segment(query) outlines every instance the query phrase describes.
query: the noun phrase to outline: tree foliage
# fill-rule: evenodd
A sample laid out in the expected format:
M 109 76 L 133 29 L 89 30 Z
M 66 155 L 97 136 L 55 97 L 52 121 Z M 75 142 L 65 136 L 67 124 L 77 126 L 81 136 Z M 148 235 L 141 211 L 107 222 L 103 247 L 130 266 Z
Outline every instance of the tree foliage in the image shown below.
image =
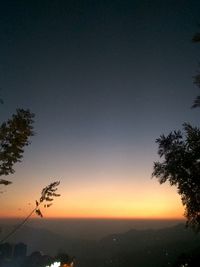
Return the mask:
M 16 162 L 20 162 L 23 156 L 24 148 L 26 146 L 30 143 L 29 138 L 34 135 L 33 128 L 33 122 L 34 114 L 27 110 L 21 109 L 17 109 L 16 114 L 13 114 L 11 120 L 10 118 L 7 122 L 3 122 L 0 127 L 0 176 L 4 175 L 8 175 L 14 173 L 13 167 Z M 0 178 L 0 184 L 7 185 L 12 183 L 8 181 Z
M 198 87 L 200 88 L 200 71 L 198 71 L 196 75 L 193 78 L 194 84 Z M 193 103 L 192 108 L 200 107 L 200 95 L 198 95 L 195 99 Z M 200 33 L 197 33 L 193 36 L 192 41 L 195 43 L 199 43 L 200 41 Z
M 181 197 L 182 202 L 185 208 L 185 214 L 184 214 L 187 219 L 187 226 L 192 226 L 195 230 L 200 231 L 200 129 L 185 123 L 183 126 L 184 132 L 178 131 L 171 132 L 168 136 L 162 135 L 155 141 L 158 145 L 158 153 L 160 157 L 164 161 L 160 162 L 154 162 L 154 169 L 152 175 L 158 178 L 160 184 L 164 183 L 169 180 L 170 185 L 176 186 Z

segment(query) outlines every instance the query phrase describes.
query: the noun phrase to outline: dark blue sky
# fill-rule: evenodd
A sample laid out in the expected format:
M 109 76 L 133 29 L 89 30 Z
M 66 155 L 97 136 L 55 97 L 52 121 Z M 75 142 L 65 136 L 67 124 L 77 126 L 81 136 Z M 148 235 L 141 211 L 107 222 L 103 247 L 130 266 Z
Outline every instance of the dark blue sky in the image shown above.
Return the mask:
M 0 119 L 5 120 L 19 107 L 30 108 L 36 115 L 35 130 L 37 134 L 32 140 L 32 145 L 27 150 L 24 165 L 18 165 L 14 179 L 24 180 L 28 172 L 38 177 L 36 184 L 44 177 L 61 175 L 66 184 L 86 184 L 98 180 L 102 171 L 104 179 L 113 183 L 116 179 L 120 184 L 137 180 L 139 175 L 142 181 L 148 180 L 151 175 L 153 161 L 156 157 L 156 146 L 154 142 L 159 135 L 181 127 L 182 123 L 186 121 L 199 126 L 199 111 L 190 109 L 193 100 L 200 90 L 192 84 L 192 77 L 197 69 L 200 56 L 198 45 L 191 42 L 192 37 L 198 30 L 200 5 L 199 1 L 116 1 L 73 1 L 8 1 L 1 4 L 0 13 L 0 77 L 1 95 L 5 103 L 1 107 Z M 110 172 L 115 171 L 119 173 L 128 172 L 124 175 L 110 178 Z

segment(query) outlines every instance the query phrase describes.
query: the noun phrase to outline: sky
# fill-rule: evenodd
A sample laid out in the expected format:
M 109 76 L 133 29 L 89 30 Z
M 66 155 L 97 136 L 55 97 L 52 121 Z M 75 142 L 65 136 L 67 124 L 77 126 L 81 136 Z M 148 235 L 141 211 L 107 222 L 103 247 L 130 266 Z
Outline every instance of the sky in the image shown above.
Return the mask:
M 162 133 L 167 134 L 173 130 L 182 128 L 182 123 L 188 122 L 199 127 L 199 110 L 190 108 L 194 99 L 199 93 L 199 89 L 193 85 L 192 78 L 198 69 L 200 54 L 199 46 L 191 41 L 192 37 L 198 30 L 200 5 L 199 1 L 169 1 L 122 0 L 96 1 L 82 0 L 55 1 L 5 1 L 1 3 L 0 14 L 0 92 L 5 104 L 1 105 L 0 122 L 5 121 L 15 112 L 16 108 L 28 108 L 35 113 L 34 129 L 36 133 L 31 139 L 31 145 L 26 148 L 23 161 L 15 166 L 16 172 L 8 177 L 13 183 L 0 195 L 1 203 L 0 217 L 23 217 L 33 208 L 43 187 L 56 180 L 60 181 L 59 191 L 62 195 L 55 200 L 52 207 L 43 211 L 45 218 L 55 217 L 96 218 L 182 218 L 184 211 L 177 190 L 167 184 L 160 185 L 155 178 L 151 179 L 154 161 L 158 160 L 156 140 Z

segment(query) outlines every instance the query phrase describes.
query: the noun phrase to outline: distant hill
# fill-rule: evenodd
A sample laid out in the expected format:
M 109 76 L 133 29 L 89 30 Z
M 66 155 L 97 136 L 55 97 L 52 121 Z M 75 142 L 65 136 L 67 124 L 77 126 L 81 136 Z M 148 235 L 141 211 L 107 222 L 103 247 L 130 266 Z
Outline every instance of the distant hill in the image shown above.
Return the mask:
M 133 267 L 131 266 L 142 267 L 174 266 L 173 265 L 178 256 L 184 253 L 190 255 L 193 251 L 200 250 L 200 235 L 195 235 L 190 229 L 186 229 L 184 225 L 181 224 L 176 226 L 168 228 L 157 230 L 131 230 L 123 234 L 117 234 L 111 235 L 101 240 L 100 245 L 100 251 L 107 251 L 106 259 L 107 257 L 107 262 L 104 266 L 116 267 L 120 266 Z
M 75 256 L 77 259 L 77 266 L 80 267 L 148 267 L 172 267 L 178 256 L 183 253 L 190 254 L 194 251 L 200 249 L 200 235 L 196 235 L 189 229 L 187 229 L 181 224 L 175 226 L 157 230 L 137 230 L 133 229 L 121 234 L 112 234 L 98 241 L 71 239 L 62 236 L 45 229 L 35 228 L 25 226 L 16 233 L 8 242 L 23 242 L 27 244 L 29 253 L 36 250 L 42 251 L 47 254 L 54 255 L 59 251 L 67 252 L 71 256 Z M 1 228 L 7 231 L 9 227 L 3 226 Z
M 28 226 L 25 225 L 16 232 L 13 236 L 8 239 L 8 242 L 14 243 L 21 242 L 26 243 L 28 246 L 28 252 L 29 254 L 34 251 L 40 251 L 44 253 L 44 254 L 48 254 L 53 256 L 59 251 L 65 251 L 71 254 L 74 252 L 72 251 L 78 252 L 84 241 L 75 239 L 67 238 L 43 228 L 36 228 Z M 2 237 L 6 235 L 14 226 L 10 226 L 2 225 L 0 227 L 2 230 L 0 236 Z M 89 240 L 88 243 L 90 243 Z

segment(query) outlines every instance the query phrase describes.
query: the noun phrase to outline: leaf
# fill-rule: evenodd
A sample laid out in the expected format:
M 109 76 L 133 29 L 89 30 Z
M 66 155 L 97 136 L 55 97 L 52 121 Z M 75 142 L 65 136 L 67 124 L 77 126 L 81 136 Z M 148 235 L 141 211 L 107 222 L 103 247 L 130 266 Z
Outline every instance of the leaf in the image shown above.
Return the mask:
M 0 180 L 0 184 L 2 184 L 6 186 L 10 184 L 12 184 L 12 182 L 7 180 L 1 179 Z
M 53 198 L 46 197 L 45 200 L 48 201 L 53 201 Z
M 37 215 L 41 217 L 42 219 L 43 216 L 40 210 L 41 209 L 36 209 L 36 211 L 35 211 Z
M 62 195 L 54 193 L 53 192 L 53 196 L 56 197 L 60 197 Z
M 193 103 L 192 108 L 200 107 L 200 96 L 197 96 Z

